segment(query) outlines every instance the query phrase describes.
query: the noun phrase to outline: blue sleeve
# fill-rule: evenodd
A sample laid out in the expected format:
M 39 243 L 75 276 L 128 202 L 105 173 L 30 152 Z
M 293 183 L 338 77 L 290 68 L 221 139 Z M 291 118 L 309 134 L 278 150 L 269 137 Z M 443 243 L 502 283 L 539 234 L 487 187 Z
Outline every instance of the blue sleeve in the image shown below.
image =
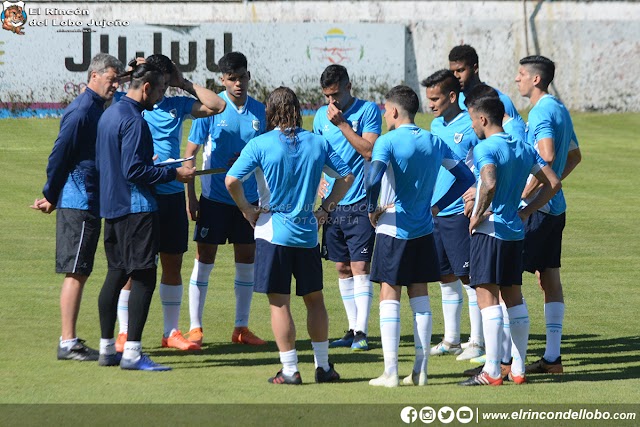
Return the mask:
M 345 177 L 351 173 L 351 170 L 341 158 L 332 148 L 325 139 L 322 144 L 324 144 L 326 153 L 325 160 L 325 166 L 322 171 L 329 176 L 333 178 L 338 178 Z
M 206 118 L 199 118 L 193 121 L 190 132 L 188 137 L 188 141 L 198 145 L 202 145 L 206 142 L 209 135 L 209 129 L 210 121 L 213 120 L 211 116 Z
M 152 185 L 169 182 L 175 180 L 177 173 L 175 168 L 157 167 L 153 165 L 153 141 L 146 121 L 142 120 L 135 120 L 127 124 L 123 130 L 122 143 L 121 169 L 125 174 L 125 178 L 129 181 L 135 183 Z
M 322 110 L 323 109 L 319 109 L 314 117 L 313 124 L 313 133 L 320 135 L 322 134 L 320 127 L 321 127 L 320 122 L 320 118 L 319 116 Z
M 519 114 L 512 101 L 509 97 L 509 96 L 503 93 L 498 91 L 500 100 L 501 100 L 505 108 L 505 112 L 511 117 L 515 119 L 521 119 Z
M 446 144 L 442 143 L 445 147 L 445 157 L 443 158 L 442 165 L 454 176 L 455 181 L 444 195 L 434 205 L 438 207 L 439 210 L 443 210 L 463 195 L 466 190 L 474 184 L 475 180 L 474 175 L 464 162 L 458 160 L 455 155 Z
M 50 203 L 57 205 L 60 194 L 68 178 L 68 174 L 73 168 L 72 161 L 74 157 L 73 153 L 77 150 L 78 138 L 83 121 L 79 114 L 72 113 L 62 119 L 60 126 L 60 131 L 50 154 L 46 171 L 47 175 L 47 181 L 43 189 L 43 194 Z
M 194 105 L 197 100 L 194 98 L 183 96 L 179 97 L 180 117 L 185 118 L 189 118 L 193 117 L 191 114 Z
M 529 117 L 529 132 L 534 134 L 534 138 L 533 139 L 534 143 L 546 138 L 550 138 L 554 139 L 555 134 L 551 116 L 548 114 L 540 114 L 544 112 L 540 111 L 532 110 Z
M 255 143 L 255 139 L 252 139 L 242 150 L 240 155 L 227 173 L 227 176 L 231 176 L 243 181 L 258 167 L 260 167 L 259 157 L 257 144 Z
M 496 165 L 496 162 L 490 150 L 486 149 L 483 144 L 478 144 L 474 149 L 474 163 L 477 173 L 479 173 L 483 166 L 488 164 L 492 164 Z
M 373 133 L 381 136 L 382 130 L 382 116 L 379 107 L 373 103 L 369 103 L 367 109 L 363 115 L 363 128 L 362 133 Z
M 390 160 L 391 154 L 389 141 L 389 137 L 383 136 L 377 140 L 373 148 L 371 164 L 365 183 L 367 199 L 368 209 L 369 212 L 373 212 L 377 206 L 381 187 L 381 182 Z

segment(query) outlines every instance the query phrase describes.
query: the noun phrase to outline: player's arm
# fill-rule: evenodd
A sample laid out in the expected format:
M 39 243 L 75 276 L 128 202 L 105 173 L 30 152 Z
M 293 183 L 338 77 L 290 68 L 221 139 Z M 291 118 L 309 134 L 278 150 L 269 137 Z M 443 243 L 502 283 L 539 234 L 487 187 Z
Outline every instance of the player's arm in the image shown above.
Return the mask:
M 447 192 L 433 205 L 432 210 L 433 214 L 436 214 L 450 205 L 464 194 L 475 182 L 475 177 L 467 165 L 463 162 L 444 158 L 442 164 L 454 177 L 456 179 Z
M 535 171 L 534 175 L 541 184 L 541 188 L 534 199 L 525 207 L 517 213 L 524 222 L 530 215 L 542 207 L 561 189 L 562 185 L 556 173 L 555 173 L 549 165 L 536 164 L 532 173 Z
M 560 178 L 563 181 L 575 168 L 581 162 L 582 158 L 580 149 L 576 138 L 575 131 L 572 136 L 572 140 L 570 144 L 565 167 Z
M 372 156 L 373 146 L 379 135 L 371 132 L 363 132 L 362 136 L 357 134 L 343 116 L 341 111 L 336 107 L 334 103 L 329 103 L 327 110 L 327 115 L 329 119 L 334 125 L 338 127 L 347 140 L 354 148 L 365 160 L 370 161 Z
M 378 201 L 380 194 L 382 179 L 387 168 L 387 162 L 376 160 L 372 162 L 368 177 L 367 177 L 365 182 L 366 190 L 367 203 L 370 221 L 373 227 L 376 227 L 378 221 L 381 215 L 388 209 L 394 205 L 378 206 Z
M 497 183 L 496 174 L 496 168 L 495 164 L 488 163 L 481 167 L 480 172 L 480 179 L 478 182 L 476 196 L 476 201 L 470 220 L 470 224 L 469 228 L 470 232 L 481 222 L 485 219 L 485 214 L 489 208 L 494 197 Z
M 329 213 L 334 210 L 336 206 L 342 199 L 354 182 L 355 178 L 350 169 L 331 147 L 326 140 L 322 140 L 326 151 L 325 162 L 323 169 L 324 174 L 330 177 L 335 178 L 334 185 L 330 194 L 323 199 L 319 208 L 313 213 L 316 219 L 319 227 L 327 221 Z
M 555 150 L 554 141 L 552 137 L 546 137 L 541 139 L 537 141 L 538 148 L 538 152 L 541 158 L 551 167 L 555 158 Z M 534 175 L 533 175 L 525 187 L 522 195 L 522 199 L 526 199 L 530 197 L 541 188 L 541 184 Z
M 237 160 L 228 172 L 225 178 L 225 185 L 229 193 L 247 221 L 255 228 L 259 216 L 262 211 L 259 207 L 252 205 L 246 198 L 242 182 L 250 176 L 259 164 L 255 155 L 252 140 L 245 147 Z
M 189 214 L 192 221 L 197 221 L 199 217 L 199 202 L 196 194 L 194 181 L 187 182 L 187 206 Z M 201 145 L 188 141 L 184 154 L 185 158 L 193 156 L 195 157 L 191 160 L 184 162 L 183 165 L 193 168 L 196 168 L 196 156 L 199 151 Z
M 174 69 L 169 82 L 169 86 L 180 88 L 197 98 L 197 100 L 193 105 L 191 111 L 191 115 L 196 118 L 207 117 L 221 112 L 225 109 L 226 105 L 225 101 L 212 91 L 206 88 L 194 83 L 184 77 L 181 72 L 174 63 Z

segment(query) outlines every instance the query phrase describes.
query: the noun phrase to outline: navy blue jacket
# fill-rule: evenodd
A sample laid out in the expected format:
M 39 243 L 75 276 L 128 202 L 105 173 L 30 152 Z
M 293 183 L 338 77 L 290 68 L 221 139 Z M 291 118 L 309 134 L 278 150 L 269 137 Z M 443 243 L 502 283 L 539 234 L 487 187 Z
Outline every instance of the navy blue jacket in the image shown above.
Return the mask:
M 173 181 L 176 177 L 176 170 L 172 168 L 155 167 L 153 163 L 154 148 L 152 136 L 147 123 L 141 114 L 144 109 L 141 104 L 124 95 L 121 100 L 106 110 L 99 122 L 96 149 L 97 166 L 100 182 L 100 215 L 107 219 L 118 218 L 132 213 L 151 212 L 157 210 L 153 185 Z
M 95 161 L 96 149 L 96 139 L 98 122 L 104 111 L 104 100 L 88 87 L 84 92 L 77 97 L 66 109 L 60 123 L 60 130 L 48 160 L 47 172 L 47 181 L 43 189 L 43 193 L 47 200 L 58 208 L 70 208 L 90 211 L 97 216 L 99 211 L 98 180 Z

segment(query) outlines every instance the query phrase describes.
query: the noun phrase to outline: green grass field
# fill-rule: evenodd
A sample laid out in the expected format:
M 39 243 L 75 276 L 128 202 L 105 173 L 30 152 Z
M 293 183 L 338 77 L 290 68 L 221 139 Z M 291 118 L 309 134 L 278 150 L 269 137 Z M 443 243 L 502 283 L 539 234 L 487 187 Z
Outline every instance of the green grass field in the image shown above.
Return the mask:
M 640 263 L 640 240 L 637 234 L 640 176 L 635 170 L 640 159 L 640 147 L 637 143 L 640 114 L 609 115 L 586 113 L 573 115 L 583 154 L 583 164 L 563 183 L 569 206 L 564 240 L 563 275 L 566 303 L 563 350 L 564 376 L 533 376 L 527 386 L 508 385 L 481 390 L 458 387 L 459 373 L 473 365 L 447 357 L 430 358 L 428 387 L 373 388 L 367 382 L 383 371 L 376 288 L 370 325 L 371 351 L 357 354 L 347 349 L 331 350 L 330 358 L 344 379 L 339 384 L 317 385 L 313 384 L 313 357 L 306 329 L 304 304 L 298 299 L 293 301 L 301 375 L 307 385 L 297 388 L 272 386 L 265 381 L 281 367 L 270 327 L 268 304 L 265 295 L 255 294 L 249 326 L 260 336 L 271 341 L 266 347 L 254 348 L 230 344 L 234 309 L 232 252 L 228 246 L 221 247 L 210 283 L 204 318 L 205 344 L 201 353 L 185 354 L 160 348 L 163 315 L 156 291 L 142 342 L 155 361 L 174 367 L 170 373 L 126 372 L 116 368 L 100 368 L 97 363 L 61 362 L 54 357 L 60 332 L 58 301 L 62 277 L 54 273 L 55 215 L 46 216 L 28 208 L 35 198 L 41 196 L 47 159 L 58 130 L 58 119 L 0 120 L 0 270 L 2 274 L 0 322 L 3 332 L 0 369 L 0 403 L 383 403 L 398 404 L 414 402 L 442 404 L 537 403 L 607 404 L 640 402 L 640 343 L 638 314 L 640 303 L 637 273 Z M 96 349 L 100 335 L 96 300 L 107 270 L 104 252 L 100 244 L 93 274 L 86 285 L 77 333 Z M 541 294 L 532 275 L 525 275 L 523 290 L 529 306 L 531 325 L 529 360 L 537 359 L 543 353 L 545 329 Z M 333 264 L 324 262 L 325 298 L 330 318 L 330 338 L 341 337 L 346 323 Z M 403 302 L 399 369 L 402 376 L 411 372 L 413 356 L 412 316 L 405 294 Z M 434 324 L 432 343 L 439 342 L 443 329 L 439 286 L 430 284 Z M 191 243 L 183 266 L 183 280 L 188 283 L 196 246 Z M 188 299 L 186 285 L 180 326 L 188 330 Z M 427 128 L 432 116 L 421 114 L 417 123 Z M 463 334 L 468 333 L 466 306 L 463 315 Z

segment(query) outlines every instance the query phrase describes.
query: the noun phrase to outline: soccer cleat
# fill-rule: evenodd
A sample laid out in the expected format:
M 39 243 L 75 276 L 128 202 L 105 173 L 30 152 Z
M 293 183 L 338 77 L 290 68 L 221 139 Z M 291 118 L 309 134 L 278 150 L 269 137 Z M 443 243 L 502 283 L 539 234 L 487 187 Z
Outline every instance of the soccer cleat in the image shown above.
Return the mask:
M 462 353 L 462 349 L 460 344 L 452 344 L 444 340 L 443 340 L 435 346 L 431 348 L 430 353 L 431 356 L 439 356 L 449 354 L 458 355 Z
M 518 385 L 525 384 L 527 381 L 525 374 L 519 375 L 515 375 L 510 371 L 507 376 L 507 381 L 510 381 Z
M 464 376 L 468 376 L 470 377 L 475 376 L 482 372 L 483 372 L 484 364 L 480 366 L 478 366 L 478 367 L 465 370 L 463 373 Z M 511 365 L 509 364 L 501 364 L 501 377 L 504 378 L 508 376 L 508 375 L 511 371 Z
M 484 347 L 474 342 L 469 342 L 465 349 L 456 358 L 456 360 L 461 361 L 466 360 L 470 360 L 484 355 L 485 353 Z
M 543 358 L 531 364 L 526 366 L 525 371 L 526 374 L 538 373 L 549 374 L 563 374 L 563 367 L 561 357 L 559 357 L 553 362 L 549 362 Z
M 121 353 L 124 351 L 124 346 L 127 340 L 127 335 L 129 335 L 125 332 L 123 333 L 119 333 L 116 340 L 115 344 L 116 352 Z
M 334 370 L 334 365 L 330 363 L 329 366 L 330 367 L 328 371 L 325 371 L 322 367 L 317 367 L 315 373 L 315 383 L 321 383 L 334 382 L 340 380 L 340 375 Z
M 93 361 L 97 361 L 99 357 L 99 352 L 85 345 L 85 340 L 78 338 L 76 343 L 69 350 L 63 349 L 59 344 L 57 352 L 57 359 L 60 360 Z
M 121 369 L 128 370 L 157 371 L 169 371 L 173 368 L 155 363 L 145 354 L 141 354 L 141 356 L 136 360 L 122 358 L 120 364 Z
M 494 378 L 490 376 L 486 371 L 482 371 L 478 374 L 473 376 L 462 382 L 458 383 L 458 385 L 463 386 L 486 386 L 484 385 L 493 386 L 499 386 L 503 384 L 503 377 Z
M 233 343 L 252 345 L 263 345 L 267 342 L 258 337 L 246 327 L 235 327 L 231 339 Z
M 329 346 L 330 347 L 332 348 L 337 347 L 351 347 L 354 341 L 354 336 L 355 336 L 354 332 L 351 328 L 350 330 L 346 331 L 345 335 L 341 338 L 337 340 L 332 341 Z
M 369 350 L 368 342 L 366 334 L 364 332 L 358 331 L 359 332 L 355 332 L 351 346 L 351 349 L 355 351 L 364 351 Z
M 268 382 L 274 384 L 279 384 L 298 385 L 302 384 L 300 373 L 297 371 L 293 374 L 289 376 L 284 374 L 280 369 L 275 376 L 268 379 Z
M 419 372 L 412 371 L 411 375 L 408 376 L 403 379 L 403 384 L 406 385 L 410 385 L 423 386 L 427 384 L 427 374 L 426 372 L 422 372 L 418 373 Z
M 471 359 L 470 358 L 470 363 L 479 364 L 484 364 L 486 361 L 486 355 L 482 355 L 482 356 Z
M 121 352 L 117 352 L 114 354 L 100 354 L 99 357 L 98 362 L 99 366 L 119 366 L 122 358 L 122 354 Z
M 376 386 L 382 386 L 391 388 L 392 387 L 397 387 L 399 384 L 399 380 L 398 375 L 388 375 L 385 371 L 380 377 L 373 379 L 369 380 L 369 385 Z
M 187 339 L 191 342 L 196 344 L 200 346 L 202 346 L 203 338 L 203 329 L 200 327 L 196 328 L 194 328 L 189 331 Z
M 195 350 L 199 350 L 202 348 L 198 344 L 190 341 L 185 338 L 179 330 L 174 329 L 168 338 L 163 336 L 161 343 L 162 347 L 167 348 L 174 348 L 185 351 Z

